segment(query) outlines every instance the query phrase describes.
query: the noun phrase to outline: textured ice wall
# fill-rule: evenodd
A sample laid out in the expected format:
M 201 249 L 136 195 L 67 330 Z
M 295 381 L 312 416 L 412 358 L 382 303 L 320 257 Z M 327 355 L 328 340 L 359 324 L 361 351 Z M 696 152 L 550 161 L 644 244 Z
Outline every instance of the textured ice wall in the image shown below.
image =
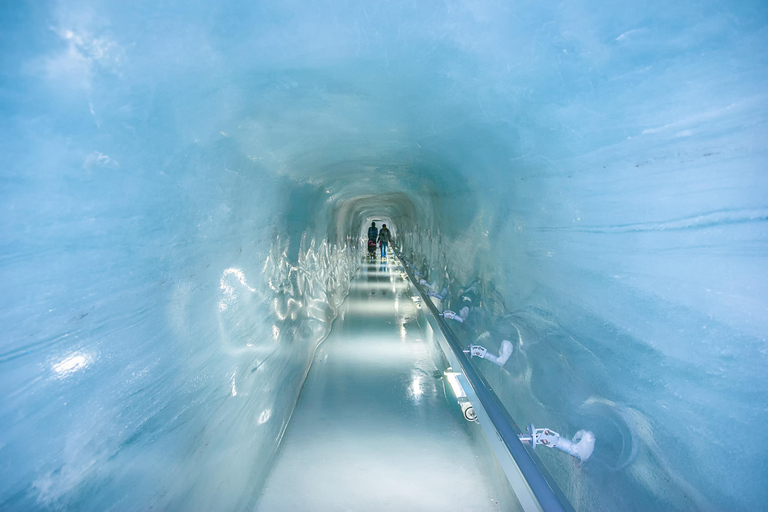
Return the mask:
M 733 431 L 758 431 L 765 422 L 766 222 L 766 8 L 763 2 L 599 2 L 594 4 L 527 2 L 334 2 L 88 2 L 6 3 L 0 9 L 0 161 L 2 184 L 0 503 L 7 508 L 123 509 L 141 506 L 245 509 L 254 499 L 311 354 L 344 290 L 353 257 L 342 249 L 371 215 L 392 218 L 401 240 L 459 300 L 468 293 L 475 307 L 465 335 L 491 345 L 520 331 L 516 352 L 505 370 L 485 369 L 519 420 L 548 424 L 570 434 L 587 426 L 600 437 L 594 459 L 579 469 L 559 455 L 543 454 L 577 507 L 588 509 L 756 509 L 765 503 L 763 441 L 731 442 Z
M 296 398 L 315 346 L 328 331 L 357 260 L 355 253 L 324 238 L 330 222 L 321 215 L 325 190 L 280 175 L 242 152 L 211 116 L 228 97 L 221 84 L 193 67 L 197 60 L 178 46 L 188 25 L 163 33 L 175 16 L 171 9 L 153 30 L 152 16 L 138 8 L 125 19 L 103 6 L 88 4 L 3 5 L 2 28 L 2 225 L 0 389 L 0 509 L 134 510 L 152 508 L 186 510 L 245 510 L 254 502 Z
M 2 426 L 0 481 L 0 508 L 11 510 L 57 509 L 100 510 L 156 507 L 175 509 L 245 509 L 254 502 L 298 394 L 315 347 L 326 334 L 347 289 L 357 254 L 317 237 L 301 214 L 299 202 L 288 211 L 279 205 L 293 195 L 288 185 L 261 179 L 257 187 L 236 173 L 204 161 L 203 154 L 221 156 L 216 147 L 187 148 L 192 155 L 170 155 L 175 164 L 156 168 L 134 182 L 132 162 L 121 160 L 113 167 L 91 169 L 59 163 L 40 179 L 28 176 L 18 187 L 28 189 L 22 196 L 8 198 L 3 253 L 3 331 L 0 422 Z M 36 226 L 25 234 L 7 227 Z M 265 211 L 281 220 L 289 216 L 297 224 L 265 217 Z M 190 192 L 182 183 L 189 178 L 196 185 Z M 250 166 L 235 162 L 232 167 L 242 170 Z
M 510 107 L 511 124 L 500 122 L 501 99 L 484 109 L 498 124 L 478 122 L 458 135 L 444 134 L 424 148 L 444 147 L 457 167 L 467 169 L 478 206 L 465 230 L 445 224 L 404 237 L 410 254 L 438 290 L 448 286 L 451 310 L 470 307 L 470 317 L 458 330 L 468 342 L 477 341 L 497 351 L 502 338 L 513 340 L 516 352 L 503 370 L 484 361 L 478 363 L 519 422 L 551 426 L 568 435 L 584 427 L 596 432 L 599 444 L 592 460 L 580 468 L 558 453 L 540 453 L 578 508 L 614 510 L 756 509 L 765 501 L 764 439 L 752 443 L 728 442 L 722 433 L 757 430 L 766 420 L 766 338 L 768 227 L 766 156 L 766 97 L 759 84 L 766 76 L 766 51 L 754 45 L 766 39 L 765 9 L 752 11 L 744 4 L 685 20 L 686 9 L 653 12 L 653 4 L 642 4 L 643 18 L 613 23 L 597 14 L 573 13 L 570 21 L 551 22 L 552 45 L 561 51 L 555 62 L 540 58 L 536 73 L 556 72 L 548 81 L 539 76 L 523 96 L 540 107 L 538 113 Z

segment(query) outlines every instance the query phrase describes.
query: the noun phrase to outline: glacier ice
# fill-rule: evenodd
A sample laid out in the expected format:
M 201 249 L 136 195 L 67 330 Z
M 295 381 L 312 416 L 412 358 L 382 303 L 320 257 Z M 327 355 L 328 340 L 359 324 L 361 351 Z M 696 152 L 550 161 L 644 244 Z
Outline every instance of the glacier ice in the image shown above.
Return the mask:
M 581 467 L 552 452 L 540 455 L 578 510 L 756 510 L 767 501 L 764 435 L 739 443 L 741 432 L 759 432 L 767 421 L 768 237 L 768 100 L 768 5 L 759 1 L 513 2 L 487 0 L 254 3 L 242 1 L 109 2 L 52 0 L 40 3 L 5 2 L 0 9 L 0 157 L 2 222 L 0 226 L 0 508 L 11 510 L 249 509 L 255 504 L 317 344 L 328 334 L 359 260 L 361 230 L 375 217 L 392 226 L 396 241 L 441 297 L 444 309 L 468 312 L 454 328 L 468 344 L 479 341 L 495 354 L 505 339 L 514 347 L 503 368 L 484 360 L 476 363 L 519 423 L 545 424 L 565 434 L 590 429 L 598 440 L 593 456 Z

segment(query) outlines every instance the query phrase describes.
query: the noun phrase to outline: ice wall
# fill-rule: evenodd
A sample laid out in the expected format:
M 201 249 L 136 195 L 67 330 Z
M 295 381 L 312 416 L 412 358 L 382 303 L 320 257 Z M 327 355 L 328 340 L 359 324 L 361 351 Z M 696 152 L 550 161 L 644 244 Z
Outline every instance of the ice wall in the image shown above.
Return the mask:
M 289 416 L 316 345 L 326 334 L 344 295 L 357 257 L 350 249 L 329 243 L 307 224 L 308 214 L 280 206 L 298 195 L 292 184 L 261 178 L 257 184 L 237 172 L 254 167 L 230 158 L 227 146 L 188 147 L 158 158 L 157 166 L 143 171 L 130 154 L 111 151 L 109 161 L 95 164 L 65 142 L 46 157 L 52 163 L 20 172 L 4 200 L 3 265 L 3 329 L 0 421 L 3 433 L 0 445 L 0 509 L 134 510 L 153 507 L 182 510 L 247 509 L 253 502 Z
M 755 510 L 765 502 L 765 441 L 735 442 L 740 432 L 760 430 L 766 419 L 766 177 L 766 7 L 763 2 L 471 2 L 132 2 L 4 3 L 0 10 L 0 165 L 2 175 L 0 396 L 0 509 L 247 509 L 254 502 L 314 349 L 329 328 L 356 262 L 355 243 L 362 223 L 375 216 L 393 220 L 401 244 L 435 282 L 450 289 L 450 305 L 473 309 L 461 335 L 495 348 L 504 336 L 517 348 L 505 369 L 482 367 L 519 422 L 546 424 L 569 434 L 588 427 L 599 436 L 594 458 L 580 468 L 558 455 L 543 454 L 577 508 L 588 510 Z

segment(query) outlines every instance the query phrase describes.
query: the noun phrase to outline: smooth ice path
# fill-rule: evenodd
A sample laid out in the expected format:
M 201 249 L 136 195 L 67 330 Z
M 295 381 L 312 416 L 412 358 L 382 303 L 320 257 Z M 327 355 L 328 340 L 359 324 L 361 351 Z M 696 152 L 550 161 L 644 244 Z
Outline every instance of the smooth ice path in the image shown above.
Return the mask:
M 464 421 L 457 405 L 446 398 L 442 381 L 432 376 L 436 369 L 416 319 L 416 309 L 407 292 L 407 285 L 397 272 L 400 268 L 390 256 L 387 262 L 364 263 L 352 284 L 350 294 L 328 339 L 319 347 L 282 443 L 281 449 L 258 506 L 259 511 L 428 510 L 482 511 L 506 509 L 492 483 L 497 480 L 481 453 L 484 446 L 475 429 L 480 427 Z

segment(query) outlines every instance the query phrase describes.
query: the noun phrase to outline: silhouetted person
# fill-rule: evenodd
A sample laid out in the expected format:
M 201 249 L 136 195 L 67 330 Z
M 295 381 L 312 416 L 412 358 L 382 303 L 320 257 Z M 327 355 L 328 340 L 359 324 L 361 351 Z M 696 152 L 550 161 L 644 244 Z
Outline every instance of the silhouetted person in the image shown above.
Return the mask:
M 375 258 L 375 254 L 378 235 L 378 230 L 374 221 L 368 229 L 368 252 L 370 257 Z
M 390 231 L 387 229 L 386 224 L 383 224 L 381 230 L 378 235 L 378 239 L 381 250 L 381 257 L 386 257 L 387 247 L 390 240 Z

